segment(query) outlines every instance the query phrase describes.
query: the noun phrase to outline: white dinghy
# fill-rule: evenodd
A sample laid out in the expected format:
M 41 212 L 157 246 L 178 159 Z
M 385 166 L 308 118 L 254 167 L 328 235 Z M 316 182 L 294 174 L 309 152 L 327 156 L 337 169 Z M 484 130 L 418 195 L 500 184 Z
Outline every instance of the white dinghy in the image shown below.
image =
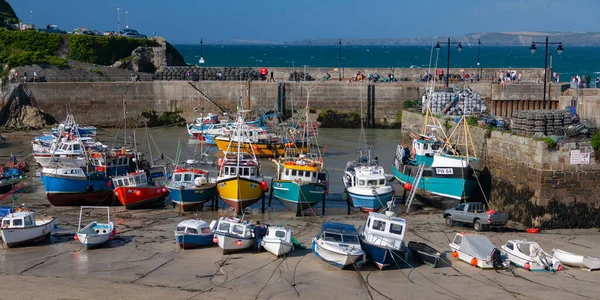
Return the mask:
M 267 235 L 263 237 L 262 241 L 262 245 L 264 249 L 278 257 L 286 254 L 290 252 L 293 248 L 292 237 L 292 233 L 291 229 L 286 228 L 282 226 L 270 226 L 267 231 Z
M 78 230 L 74 238 L 79 241 L 85 246 L 89 248 L 98 246 L 103 244 L 113 239 L 116 232 L 114 225 L 110 220 L 110 207 L 92 206 L 81 206 L 80 211 L 80 216 L 79 221 Z M 84 227 L 81 227 L 82 223 L 83 211 L 85 209 L 107 209 L 107 219 L 106 223 L 98 223 L 97 221 L 93 221 Z
M 557 249 L 553 249 L 553 258 L 559 261 L 563 264 L 569 266 L 581 268 L 586 269 L 590 271 L 600 269 L 600 258 L 588 256 L 580 255 L 568 252 L 563 250 Z

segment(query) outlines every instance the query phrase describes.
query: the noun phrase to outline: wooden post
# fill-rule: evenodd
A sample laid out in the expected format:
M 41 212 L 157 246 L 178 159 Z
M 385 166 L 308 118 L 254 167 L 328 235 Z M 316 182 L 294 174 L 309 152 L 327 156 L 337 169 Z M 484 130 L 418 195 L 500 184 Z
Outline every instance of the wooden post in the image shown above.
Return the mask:
M 264 215 L 265 211 L 265 199 L 266 197 L 265 192 L 263 192 L 261 201 L 261 211 Z
M 270 208 L 271 206 L 273 195 L 274 177 L 271 181 L 270 189 L 269 194 L 270 195 L 269 198 L 268 207 Z
M 325 216 L 325 212 L 326 204 L 325 206 L 326 200 L 325 202 L 326 197 L 325 193 L 323 193 L 322 202 L 322 216 Z

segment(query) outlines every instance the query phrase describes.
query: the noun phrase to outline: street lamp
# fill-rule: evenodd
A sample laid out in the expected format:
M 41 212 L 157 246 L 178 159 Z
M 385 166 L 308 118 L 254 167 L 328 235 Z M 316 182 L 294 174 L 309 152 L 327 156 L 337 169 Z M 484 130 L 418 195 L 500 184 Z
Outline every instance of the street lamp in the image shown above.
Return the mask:
M 128 28 L 128 11 L 125 12 L 126 16 L 126 28 Z
M 203 51 L 203 41 L 201 37 L 201 43 L 200 41 L 201 49 L 201 53 L 199 62 L 200 64 L 204 64 Z
M 548 66 L 547 68 L 548 62 L 548 45 L 558 45 L 556 49 L 557 52 L 560 56 L 564 50 L 563 45 L 562 47 L 562 42 L 553 42 L 549 43 L 548 40 L 548 36 L 546 36 L 545 41 L 545 56 L 544 77 L 543 101 L 542 103 L 543 109 L 546 109 L 546 90 L 548 71 L 547 73 Z M 531 53 L 531 54 L 535 54 L 536 50 L 537 50 L 535 41 L 533 41 L 529 49 Z
M 120 8 L 117 8 L 117 35 L 119 35 L 120 29 Z
M 340 38 L 339 42 L 339 46 L 338 63 L 338 71 L 339 81 L 342 81 L 341 70 L 341 50 L 342 42 Z
M 462 51 L 462 47 L 461 42 L 451 42 L 450 38 L 447 39 L 448 53 L 447 67 L 446 78 L 446 86 L 448 89 L 449 83 L 449 77 L 450 57 L 450 45 L 453 44 L 458 44 L 457 49 L 460 53 Z M 439 53 L 441 47 L 440 46 L 440 42 L 438 41 L 435 48 L 438 53 Z
M 33 14 L 32 16 L 33 12 L 32 9 L 31 11 L 30 9 L 30 24 L 33 24 Z
M 478 42 L 478 46 L 477 51 L 478 49 L 477 56 L 477 81 L 479 81 L 482 74 L 480 75 L 481 68 L 480 67 L 480 49 L 481 43 L 479 38 Z

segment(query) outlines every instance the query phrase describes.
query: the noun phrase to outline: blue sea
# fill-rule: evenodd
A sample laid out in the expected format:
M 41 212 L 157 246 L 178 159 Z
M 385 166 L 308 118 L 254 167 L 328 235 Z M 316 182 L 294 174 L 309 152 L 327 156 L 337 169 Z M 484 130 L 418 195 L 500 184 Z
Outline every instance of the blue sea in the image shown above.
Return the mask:
M 215 66 L 224 67 L 230 66 L 243 67 L 295 67 L 300 68 L 306 65 L 310 67 L 338 67 L 339 49 L 336 45 L 327 46 L 269 45 L 205 45 L 203 47 L 204 66 L 211 67 Z M 363 46 L 349 45 L 341 48 L 341 66 L 347 68 L 355 67 L 360 68 L 370 67 L 377 68 L 395 67 L 400 68 L 428 68 L 431 57 L 433 66 L 437 58 L 438 68 L 445 68 L 447 63 L 447 47 L 442 45 L 438 58 L 431 46 Z M 482 68 L 543 68 L 545 51 L 543 45 L 538 45 L 536 54 L 531 54 L 528 46 L 480 46 L 480 62 Z M 600 76 L 600 47 L 571 47 L 564 45 L 564 51 L 560 56 L 556 51 L 556 46 L 549 46 L 549 55 L 552 54 L 552 68 L 561 75 L 561 81 L 566 81 L 574 74 L 588 74 L 594 77 Z M 477 67 L 477 46 L 469 46 L 463 45 L 463 50 L 459 53 L 454 45 L 450 48 L 451 67 L 472 68 Z M 184 57 L 188 64 L 199 64 L 200 52 L 200 44 L 195 45 L 174 45 Z

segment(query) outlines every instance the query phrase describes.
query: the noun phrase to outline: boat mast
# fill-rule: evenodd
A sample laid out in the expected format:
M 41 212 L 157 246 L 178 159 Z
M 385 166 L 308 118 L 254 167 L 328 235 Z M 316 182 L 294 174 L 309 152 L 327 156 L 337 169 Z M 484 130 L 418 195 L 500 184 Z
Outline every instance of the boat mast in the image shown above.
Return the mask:
M 126 111 L 126 107 L 125 98 L 123 98 L 123 108 L 124 126 L 124 142 L 123 146 L 126 146 L 127 140 L 127 124 Z

